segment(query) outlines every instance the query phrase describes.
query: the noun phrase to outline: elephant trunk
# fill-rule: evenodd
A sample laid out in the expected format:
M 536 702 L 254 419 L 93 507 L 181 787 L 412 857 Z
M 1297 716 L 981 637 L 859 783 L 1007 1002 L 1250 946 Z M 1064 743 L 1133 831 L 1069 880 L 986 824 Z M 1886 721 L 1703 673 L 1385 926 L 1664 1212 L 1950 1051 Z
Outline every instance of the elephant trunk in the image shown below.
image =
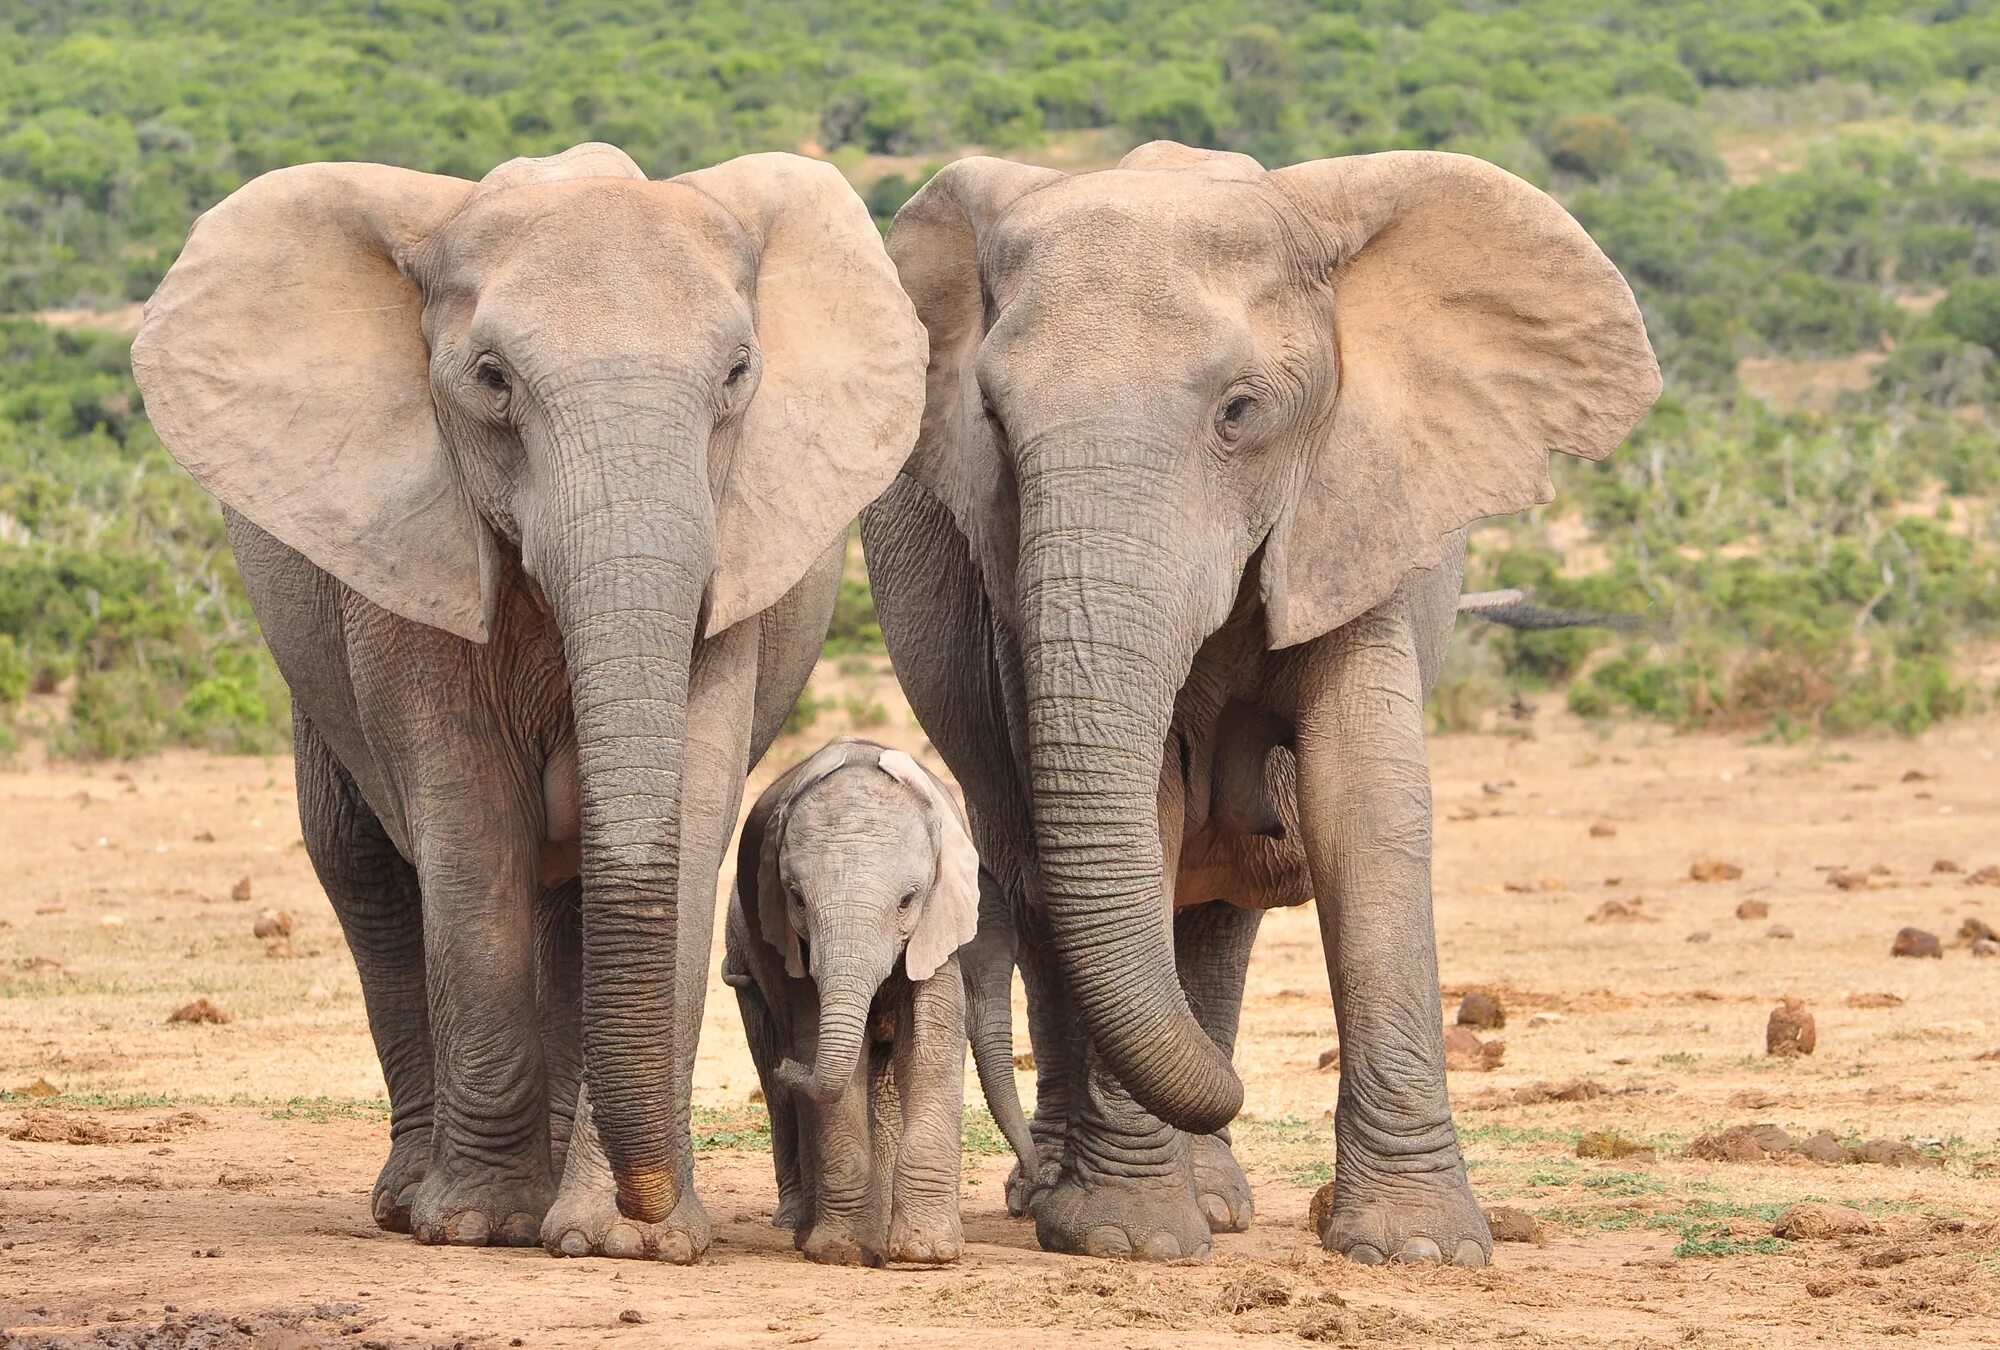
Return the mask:
M 1087 467 L 1021 473 L 1022 544 L 1018 572 L 1033 813 L 1050 938 L 1088 1034 L 1121 1084 L 1146 1110 L 1179 1129 L 1204 1134 L 1223 1128 L 1242 1106 L 1242 1087 L 1228 1060 L 1195 1020 L 1177 980 L 1159 815 L 1162 764 L 1176 699 L 1206 628 L 1198 583 L 1176 543 L 1199 536 L 1199 526 L 1167 510 L 1149 514 L 1132 506 L 1156 495 L 1161 447 L 1097 442 L 1065 461 Z M 1230 578 L 1215 621 L 1226 615 Z
M 976 937 L 958 953 L 966 999 L 968 1035 L 982 1092 L 998 1127 L 1015 1153 L 1024 1178 L 1032 1185 L 1039 1169 L 1038 1156 L 1017 1089 L 1012 1053 L 1011 988 L 1015 951 L 1013 928 L 1005 897 L 990 874 L 981 867 L 979 916 Z
M 645 1222 L 665 1221 L 679 1200 L 681 1183 L 674 1140 L 685 1128 L 685 1098 L 675 1083 L 680 1028 L 676 1022 L 681 791 L 690 667 L 714 551 L 714 519 L 705 473 L 706 429 L 693 406 L 676 416 L 552 419 L 557 474 L 530 562 L 563 635 L 578 754 L 581 819 L 583 1035 L 593 1111 L 623 1214 Z
M 836 959 L 822 963 L 815 950 L 815 977 L 819 1000 L 818 1031 L 814 1065 L 810 1070 L 790 1059 L 780 1066 L 779 1080 L 822 1106 L 836 1102 L 854 1080 L 858 1063 L 865 1049 L 873 1000 L 881 981 L 857 970 L 857 964 Z

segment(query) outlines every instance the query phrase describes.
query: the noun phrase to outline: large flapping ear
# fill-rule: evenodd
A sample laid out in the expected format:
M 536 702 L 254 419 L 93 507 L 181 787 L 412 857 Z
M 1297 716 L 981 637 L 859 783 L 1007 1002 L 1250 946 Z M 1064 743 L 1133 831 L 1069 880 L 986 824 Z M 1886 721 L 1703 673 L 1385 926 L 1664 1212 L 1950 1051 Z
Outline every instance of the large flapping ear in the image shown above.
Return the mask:
M 792 587 L 901 469 L 915 442 L 923 401 L 924 335 L 865 205 L 831 165 L 782 152 L 749 155 L 671 180 L 701 191 L 735 216 L 757 251 L 755 297 L 757 341 L 763 365 L 717 505 L 717 560 L 711 582 L 708 633 L 718 632 L 770 605 Z
M 1530 184 L 1480 159 L 1446 153 L 1401 151 L 1318 161 L 1276 171 L 1269 178 L 1325 239 L 1340 380 L 1328 439 L 1315 449 L 1270 540 L 1262 581 L 1272 647 L 1288 647 L 1335 628 L 1385 600 L 1408 571 L 1437 564 L 1441 539 L 1478 518 L 1521 510 L 1551 499 L 1548 456 L 1552 450 L 1598 460 L 1614 449 L 1658 396 L 1662 381 L 1636 301 L 1620 273 L 1563 207 Z
M 948 164 L 899 210 L 888 236 L 888 251 L 929 337 L 929 358 L 922 429 L 908 470 L 948 508 L 979 559 L 1006 564 L 1014 543 L 984 537 L 999 521 L 1014 519 L 1002 465 L 982 414 L 982 400 L 972 365 L 986 329 L 980 255 L 985 234 L 995 220 L 1025 195 L 1065 178 L 1061 172 L 988 157 L 970 157 Z
M 218 499 L 382 608 L 473 641 L 485 641 L 495 570 L 492 540 L 462 489 L 433 412 L 419 291 L 406 271 L 413 252 L 477 190 L 462 180 L 373 164 L 311 164 L 269 172 L 238 190 L 198 219 L 181 254 L 148 303 L 131 355 L 149 416 L 167 449 Z
M 879 762 L 882 770 L 917 792 L 927 803 L 933 815 L 939 855 L 934 882 L 904 951 L 908 978 L 916 983 L 930 978 L 943 963 L 976 935 L 978 924 L 978 858 L 958 807 L 942 784 L 906 752 L 891 750 L 883 752 Z
M 792 924 L 780 867 L 785 825 L 791 806 L 803 793 L 844 765 L 848 758 L 848 741 L 835 741 L 785 773 L 760 797 L 745 828 L 739 851 L 739 890 L 748 882 L 754 893 L 754 907 L 763 939 L 779 953 L 790 978 L 803 978 L 807 972 L 797 933 Z M 747 867 L 754 849 L 754 878 Z

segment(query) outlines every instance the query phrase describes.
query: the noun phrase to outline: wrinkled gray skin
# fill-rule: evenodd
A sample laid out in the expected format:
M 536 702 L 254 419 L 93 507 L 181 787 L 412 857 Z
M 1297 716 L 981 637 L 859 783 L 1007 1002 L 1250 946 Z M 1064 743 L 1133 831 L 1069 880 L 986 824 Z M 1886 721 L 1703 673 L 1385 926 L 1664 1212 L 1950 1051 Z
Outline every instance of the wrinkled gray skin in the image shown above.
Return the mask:
M 814 1261 L 839 1264 L 942 1263 L 958 1260 L 962 1247 L 959 1213 L 960 1139 L 967 998 L 957 953 L 929 965 L 948 944 L 956 952 L 975 897 L 953 893 L 940 862 L 947 837 L 968 842 L 941 785 L 927 796 L 880 768 L 883 746 L 843 739 L 783 775 L 753 805 L 740 838 L 738 873 L 729 911 L 723 978 L 736 989 L 748 1041 L 771 1114 L 779 1200 L 773 1225 L 792 1229 L 797 1247 Z M 1011 968 L 999 966 L 1001 1017 L 983 1033 L 1006 1046 L 1006 984 Z M 1010 1067 L 996 1115 L 1022 1120 Z M 950 934 L 927 945 L 925 928 Z
M 789 156 L 758 156 L 655 184 L 611 146 L 583 146 L 548 160 L 512 160 L 480 184 L 371 165 L 313 165 L 266 175 L 205 216 L 148 309 L 134 364 L 167 446 L 222 500 L 245 586 L 293 699 L 303 837 L 353 951 L 392 1104 L 391 1149 L 372 1194 L 376 1222 L 436 1244 L 544 1244 L 557 1253 L 695 1259 L 711 1234 L 691 1181 L 689 1082 L 706 985 L 715 882 L 747 773 L 778 733 L 817 656 L 839 582 L 848 519 L 908 454 L 923 347 L 865 211 L 831 169 Z
M 1468 1184 L 1446 1096 L 1430 886 L 1431 811 L 1422 710 L 1456 613 L 1468 523 L 1548 499 L 1547 453 L 1608 454 L 1658 393 L 1658 370 L 1624 281 L 1561 208 L 1524 182 L 1461 156 L 1402 153 L 1317 162 L 1269 173 L 1249 159 L 1155 142 L 1109 172 L 1076 176 L 979 158 L 948 166 L 899 213 L 888 246 L 931 337 L 925 426 L 903 476 L 862 518 L 872 586 L 899 681 L 965 794 L 975 842 L 1017 921 L 1039 1082 L 1032 1126 L 1041 1164 L 1010 1183 L 1010 1209 L 1031 1209 L 1048 1250 L 1157 1259 L 1197 1256 L 1251 1219 L 1250 1192 L 1227 1139 L 1242 1093 L 1230 1064 L 1248 955 L 1263 909 L 1316 899 L 1342 1045 L 1335 1193 L 1321 1241 L 1356 1259 L 1486 1263 L 1492 1240 Z

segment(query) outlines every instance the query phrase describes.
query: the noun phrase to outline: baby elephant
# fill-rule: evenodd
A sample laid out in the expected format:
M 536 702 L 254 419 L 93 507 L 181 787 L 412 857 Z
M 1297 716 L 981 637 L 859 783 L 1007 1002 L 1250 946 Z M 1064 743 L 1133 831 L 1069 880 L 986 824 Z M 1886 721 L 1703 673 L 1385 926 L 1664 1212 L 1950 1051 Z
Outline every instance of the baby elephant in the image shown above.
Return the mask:
M 735 989 L 769 1110 L 779 1194 L 775 1225 L 790 1228 L 807 1257 L 828 1263 L 951 1262 L 962 1252 L 958 1197 L 968 994 L 958 955 L 979 929 L 981 881 L 977 858 L 958 811 L 942 784 L 907 754 L 862 740 L 836 741 L 771 784 L 745 820 L 728 922 L 724 978 Z M 980 1066 L 1002 1127 L 1032 1169 L 1033 1155 L 1010 1072 L 987 1074 L 987 1061 L 1006 1062 L 1011 934 L 985 934 L 965 955 L 978 980 L 998 986 L 973 990 Z

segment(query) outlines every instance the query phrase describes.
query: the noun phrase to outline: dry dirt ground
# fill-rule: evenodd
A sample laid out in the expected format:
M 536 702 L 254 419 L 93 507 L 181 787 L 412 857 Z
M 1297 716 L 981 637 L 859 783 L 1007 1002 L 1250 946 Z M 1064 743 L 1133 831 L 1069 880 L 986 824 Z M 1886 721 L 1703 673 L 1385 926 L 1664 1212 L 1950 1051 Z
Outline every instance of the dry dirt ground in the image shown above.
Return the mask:
M 1240 1053 L 1249 1102 L 1236 1136 L 1258 1200 L 1253 1232 L 1219 1238 L 1207 1266 L 1146 1268 L 1044 1255 L 1001 1203 L 1007 1161 L 985 1116 L 968 1111 L 967 1258 L 953 1270 L 854 1270 L 811 1267 L 766 1223 L 775 1194 L 734 1000 L 716 983 L 698 1068 L 699 1181 L 718 1232 L 707 1261 L 690 1269 L 422 1247 L 369 1226 L 366 1195 L 385 1144 L 385 1107 L 350 961 L 300 845 L 288 762 L 177 754 L 124 767 L 23 764 L 0 777 L 0 845 L 12 877 L 0 905 L 0 1344 L 478 1346 L 675 1342 L 697 1344 L 1190 1346 L 1239 1342 L 1673 1346 L 2000 1344 L 2000 959 L 1976 959 L 1956 936 L 1968 916 L 2000 920 L 2000 891 L 1971 880 L 2000 857 L 2000 720 L 1961 723 L 1922 740 L 1784 746 L 1622 727 L 1606 736 L 1549 713 L 1511 731 L 1434 741 L 1442 1015 L 1471 987 L 1493 990 L 1507 1013 L 1498 1068 L 1452 1072 L 1450 1088 L 1480 1198 L 1533 1213 L 1542 1241 L 1500 1246 L 1491 1270 L 1361 1269 L 1320 1252 L 1302 1226 L 1310 1197 L 1330 1175 L 1334 1027 L 1311 913 L 1272 914 L 1257 945 Z M 1696 1160 L 1688 1145 L 1723 1126 L 1762 1123 L 1916 1144 L 1926 1166 Z M 822 671 L 820 725 L 776 749 L 753 788 L 847 723 L 918 750 L 924 743 L 879 667 L 855 659 Z M 1770 1235 L 1779 1210 L 1809 1197 L 1858 1207 L 1876 1231 L 1845 1239 L 1787 1242 Z M 1765 1018 L 1783 995 L 1802 997 L 1817 1018 L 1817 1052 L 1807 1059 L 1764 1055 Z M 1939 935 L 1942 959 L 1892 959 L 1891 940 L 1907 924 Z M 1535 1086 L 1580 1080 L 1604 1096 L 1530 1105 Z M 1651 1152 L 1613 1159 L 1578 1155 L 1593 1130 Z M 170 1014 L 200 996 L 229 1014 L 227 1023 L 169 1023 Z M 292 916 L 289 938 L 252 934 L 266 908 Z M 1689 875 L 1706 858 L 1743 869 L 1705 883 Z M 1592 922 L 1610 900 L 1637 914 Z

